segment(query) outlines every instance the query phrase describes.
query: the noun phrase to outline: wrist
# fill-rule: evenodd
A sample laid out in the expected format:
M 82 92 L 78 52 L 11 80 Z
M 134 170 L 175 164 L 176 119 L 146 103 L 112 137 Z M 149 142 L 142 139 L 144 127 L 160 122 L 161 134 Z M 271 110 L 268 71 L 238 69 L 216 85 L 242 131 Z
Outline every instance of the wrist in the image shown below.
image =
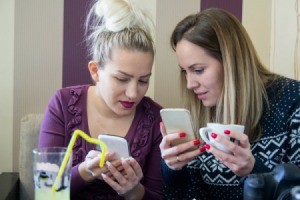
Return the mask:
M 78 170 L 80 175 L 83 180 L 89 182 L 95 179 L 95 178 L 90 170 L 87 170 L 87 169 L 84 162 L 83 162 L 79 164 Z
M 144 186 L 140 183 L 138 183 L 134 188 L 125 195 L 124 196 L 125 199 L 128 200 L 132 200 L 143 199 L 145 192 Z

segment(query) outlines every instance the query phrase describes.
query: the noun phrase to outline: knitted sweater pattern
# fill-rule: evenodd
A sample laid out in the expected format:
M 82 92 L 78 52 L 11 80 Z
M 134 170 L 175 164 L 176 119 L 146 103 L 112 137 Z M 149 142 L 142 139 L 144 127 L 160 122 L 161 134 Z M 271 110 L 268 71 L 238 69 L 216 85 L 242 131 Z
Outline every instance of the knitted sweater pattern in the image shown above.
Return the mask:
M 265 108 L 260 122 L 263 130 L 262 137 L 258 140 L 251 143 L 251 149 L 256 161 L 253 169 L 251 173 L 260 173 L 269 172 L 277 165 L 281 163 L 293 163 L 300 166 L 300 82 L 288 78 L 280 77 L 267 90 L 269 101 L 269 109 Z M 237 177 L 232 171 L 219 161 L 209 152 L 205 152 L 191 162 L 181 170 L 175 171 L 168 168 L 164 162 L 162 164 L 165 183 L 165 190 L 167 199 L 242 199 L 243 193 L 243 186 L 240 182 L 242 177 Z

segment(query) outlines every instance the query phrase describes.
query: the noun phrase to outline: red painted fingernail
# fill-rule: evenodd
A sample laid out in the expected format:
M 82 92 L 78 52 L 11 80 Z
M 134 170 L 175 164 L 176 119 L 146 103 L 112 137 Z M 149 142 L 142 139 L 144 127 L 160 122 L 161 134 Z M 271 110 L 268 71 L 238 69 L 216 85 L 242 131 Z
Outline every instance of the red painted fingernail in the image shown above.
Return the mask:
M 215 133 L 211 133 L 211 137 L 215 139 L 216 137 L 217 139 L 217 134 Z
M 230 130 L 224 130 L 224 133 L 228 135 L 230 134 Z
M 196 140 L 193 141 L 193 142 L 195 146 L 200 144 L 200 140 L 198 139 Z
M 179 137 L 182 138 L 186 136 L 186 133 L 182 132 L 180 134 L 179 132 Z
M 210 145 L 208 144 L 206 144 L 204 145 L 205 149 L 209 150 L 210 149 Z
M 206 151 L 205 145 L 204 147 L 203 145 L 200 149 L 201 154 L 202 153 Z

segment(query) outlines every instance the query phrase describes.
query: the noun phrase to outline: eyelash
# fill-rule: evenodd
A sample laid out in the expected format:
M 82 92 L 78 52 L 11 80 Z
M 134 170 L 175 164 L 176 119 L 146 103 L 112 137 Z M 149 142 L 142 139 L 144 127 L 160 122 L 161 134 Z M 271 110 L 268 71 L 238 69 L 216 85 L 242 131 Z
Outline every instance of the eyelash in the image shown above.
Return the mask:
M 193 69 L 192 72 L 198 74 L 202 74 L 204 71 L 203 67 L 202 69 Z M 186 70 L 181 69 L 181 73 L 185 74 L 186 75 L 187 74 Z
M 193 72 L 195 72 L 197 74 L 201 74 L 205 71 L 204 70 L 203 68 L 199 69 L 194 69 Z
M 116 77 L 116 79 L 120 82 L 124 83 L 128 81 L 129 81 L 129 79 L 125 79 L 119 78 Z M 139 80 L 139 83 L 144 84 L 148 84 L 149 81 Z
M 146 81 L 140 80 L 138 81 L 142 84 L 148 84 L 149 81 Z
M 116 77 L 114 78 L 120 82 L 127 82 L 128 80 L 129 79 L 125 79 Z

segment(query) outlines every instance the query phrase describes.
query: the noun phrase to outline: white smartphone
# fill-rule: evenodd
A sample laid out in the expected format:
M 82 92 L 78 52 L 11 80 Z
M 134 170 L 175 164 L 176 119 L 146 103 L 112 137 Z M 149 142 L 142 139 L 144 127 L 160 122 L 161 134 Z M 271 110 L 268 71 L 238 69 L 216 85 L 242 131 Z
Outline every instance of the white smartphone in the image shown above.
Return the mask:
M 116 152 L 117 156 L 117 158 L 126 158 L 130 157 L 129 145 L 126 139 L 120 136 L 113 135 L 107 134 L 100 134 L 98 137 L 98 139 L 104 142 L 107 146 L 107 152 Z M 100 145 L 96 148 L 100 148 L 99 150 L 101 150 Z
M 185 132 L 187 137 L 179 139 L 175 142 L 171 145 L 175 145 L 196 139 L 193 129 L 193 126 L 191 116 L 189 110 L 181 108 L 166 108 L 160 110 L 160 114 L 166 130 L 167 134 L 174 133 Z

